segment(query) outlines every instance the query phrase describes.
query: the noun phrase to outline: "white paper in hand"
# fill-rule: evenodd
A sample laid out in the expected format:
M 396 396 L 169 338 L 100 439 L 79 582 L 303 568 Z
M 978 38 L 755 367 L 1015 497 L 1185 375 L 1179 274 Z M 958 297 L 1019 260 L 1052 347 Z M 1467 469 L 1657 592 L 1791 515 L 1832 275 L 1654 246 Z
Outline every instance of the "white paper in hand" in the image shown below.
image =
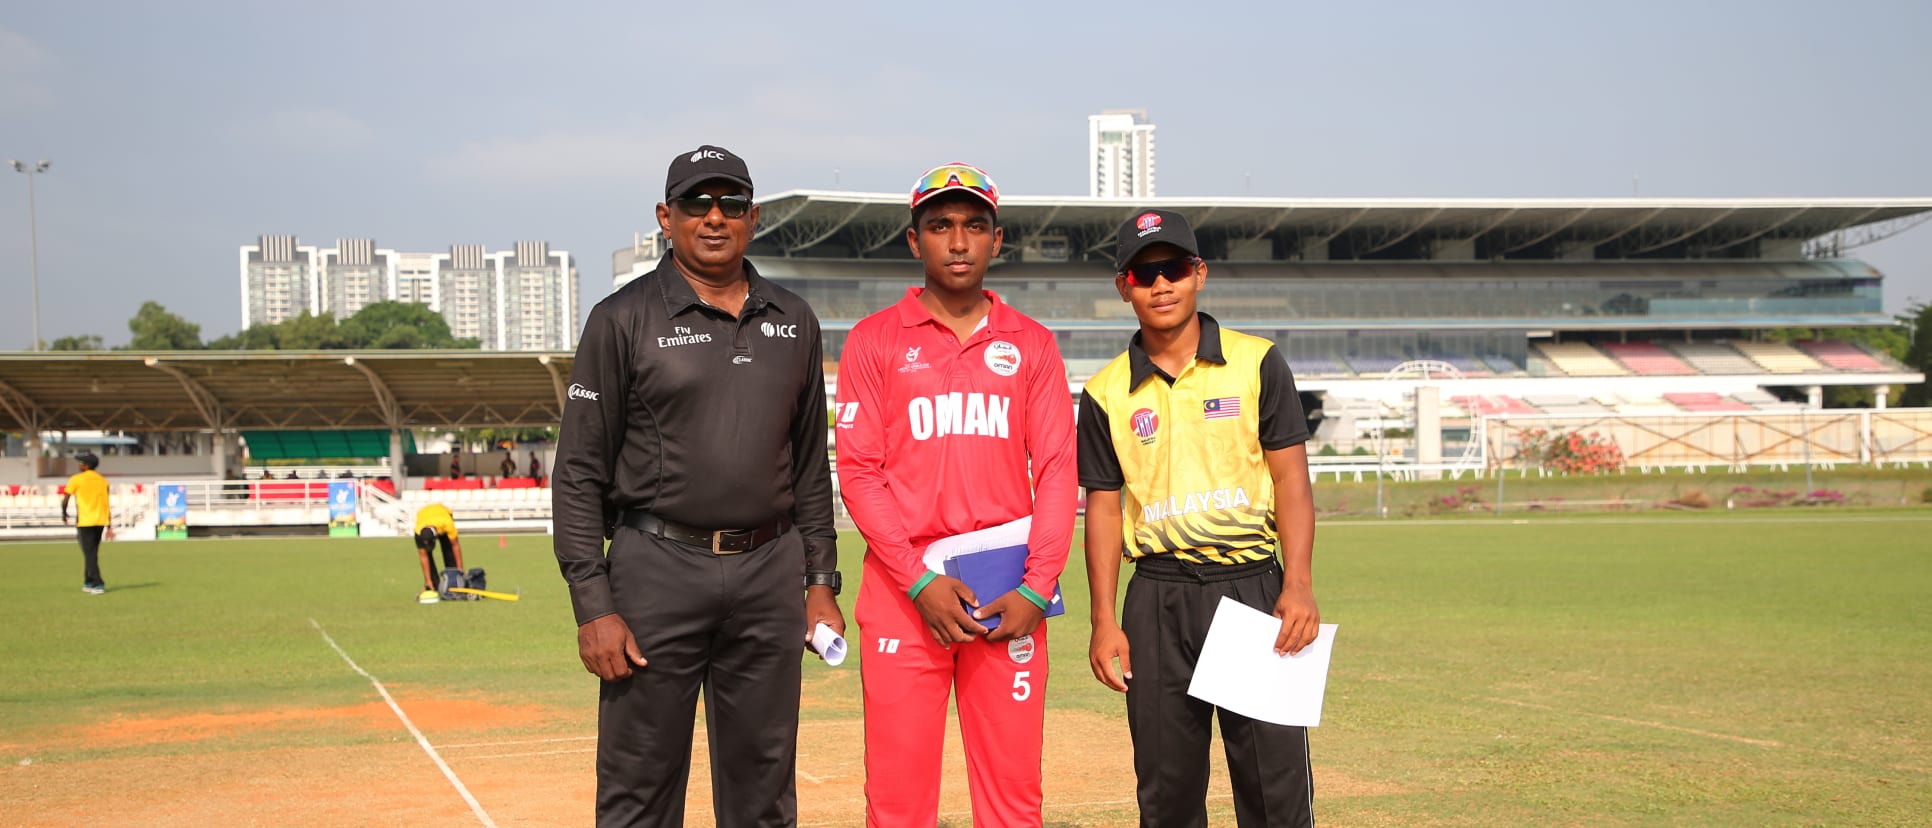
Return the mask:
M 1282 622 L 1277 618 L 1223 596 L 1214 617 L 1188 690 L 1188 695 L 1250 718 L 1282 725 L 1314 727 L 1320 724 L 1325 685 L 1336 624 L 1320 624 L 1317 640 L 1290 657 L 1277 656 L 1273 649 Z
M 847 647 L 846 641 L 835 631 L 827 625 L 821 622 L 815 627 L 812 642 L 813 649 L 820 654 L 826 665 L 834 667 L 839 666 L 845 658 Z

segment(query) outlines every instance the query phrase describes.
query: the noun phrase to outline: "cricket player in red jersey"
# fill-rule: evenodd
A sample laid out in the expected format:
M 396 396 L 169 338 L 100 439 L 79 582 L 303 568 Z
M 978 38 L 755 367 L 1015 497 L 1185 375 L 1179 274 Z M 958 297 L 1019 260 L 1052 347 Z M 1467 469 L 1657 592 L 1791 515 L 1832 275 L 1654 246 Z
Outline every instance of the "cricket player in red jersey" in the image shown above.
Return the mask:
M 983 289 L 984 275 L 1001 248 L 997 188 L 983 170 L 953 163 L 927 172 L 914 187 L 908 243 L 925 268 L 924 288 L 909 288 L 902 301 L 857 323 L 845 343 L 837 381 L 837 465 L 842 498 L 868 546 L 857 604 L 865 717 L 867 825 L 888 828 L 936 824 L 948 695 L 956 690 L 976 827 L 1042 825 L 1041 757 L 1047 671 L 1046 629 L 1043 619 L 1069 551 L 1077 494 L 1073 410 L 1064 365 L 1052 332 Z M 1023 583 L 1005 595 L 975 595 L 962 581 L 930 571 L 922 554 L 937 539 L 992 527 L 1031 516 Z M 979 622 L 997 615 L 1001 621 L 990 631 Z

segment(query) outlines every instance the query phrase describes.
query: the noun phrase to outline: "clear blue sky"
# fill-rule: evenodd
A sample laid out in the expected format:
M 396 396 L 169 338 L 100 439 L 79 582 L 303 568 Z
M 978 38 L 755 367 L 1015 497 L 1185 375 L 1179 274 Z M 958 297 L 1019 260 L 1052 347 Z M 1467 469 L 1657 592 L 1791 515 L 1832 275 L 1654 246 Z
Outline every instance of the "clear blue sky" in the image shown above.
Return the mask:
M 52 158 L 53 172 L 38 179 L 43 336 L 96 333 L 117 344 L 139 302 L 155 298 L 219 336 L 240 326 L 236 248 L 262 234 L 297 234 L 310 243 L 371 236 L 383 247 L 421 251 L 540 238 L 577 256 L 587 305 L 609 290 L 609 254 L 648 227 L 669 156 L 702 142 L 722 143 L 749 158 L 762 192 L 840 186 L 894 192 L 930 164 L 963 159 L 989 168 L 1011 194 L 1084 194 L 1085 116 L 1106 107 L 1145 107 L 1159 126 L 1159 184 L 1162 195 L 1237 195 L 1250 174 L 1254 196 L 1577 197 L 1630 195 L 1635 176 L 1645 196 L 1932 196 L 1932 2 L 1648 2 L 1116 3 L 1077 12 L 1061 4 L 751 3 L 746 4 L 377 3 L 10 4 L 0 19 L 0 158 Z M 7 171 L 0 192 L 0 282 L 12 298 L 0 308 L 0 349 L 30 345 L 26 181 Z M 1888 274 L 1887 309 L 1932 296 L 1932 225 L 1857 252 Z

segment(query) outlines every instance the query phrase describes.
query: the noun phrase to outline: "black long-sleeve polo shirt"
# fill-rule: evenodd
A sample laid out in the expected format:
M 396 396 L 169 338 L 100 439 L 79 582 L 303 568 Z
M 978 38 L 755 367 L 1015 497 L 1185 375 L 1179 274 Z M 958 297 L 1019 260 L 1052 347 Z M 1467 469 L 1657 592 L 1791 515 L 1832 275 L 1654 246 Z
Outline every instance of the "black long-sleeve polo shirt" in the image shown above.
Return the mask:
M 827 452 L 827 417 L 819 321 L 803 299 L 761 277 L 747 261 L 749 293 L 738 319 L 701 301 L 667 254 L 653 271 L 605 298 L 590 314 L 577 351 L 553 471 L 554 552 L 568 584 L 578 624 L 613 612 L 604 543 L 619 512 L 644 508 L 666 520 L 708 530 L 752 529 L 788 515 L 806 540 L 808 571 L 837 569 L 832 490 Z

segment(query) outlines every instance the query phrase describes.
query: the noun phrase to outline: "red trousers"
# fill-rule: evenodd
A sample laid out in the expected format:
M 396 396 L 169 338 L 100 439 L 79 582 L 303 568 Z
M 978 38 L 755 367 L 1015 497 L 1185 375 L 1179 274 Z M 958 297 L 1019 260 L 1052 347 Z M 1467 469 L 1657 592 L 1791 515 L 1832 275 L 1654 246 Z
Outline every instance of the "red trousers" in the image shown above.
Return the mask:
M 1043 823 L 1041 759 L 1048 662 L 1044 621 L 1030 636 L 991 644 L 983 638 L 942 648 L 931 636 L 909 597 L 893 588 L 877 560 L 868 554 L 856 610 L 864 704 L 867 825 L 876 828 L 908 828 L 937 824 L 948 695 L 956 692 L 975 828 L 1036 828 Z M 998 596 L 979 596 L 984 603 Z

